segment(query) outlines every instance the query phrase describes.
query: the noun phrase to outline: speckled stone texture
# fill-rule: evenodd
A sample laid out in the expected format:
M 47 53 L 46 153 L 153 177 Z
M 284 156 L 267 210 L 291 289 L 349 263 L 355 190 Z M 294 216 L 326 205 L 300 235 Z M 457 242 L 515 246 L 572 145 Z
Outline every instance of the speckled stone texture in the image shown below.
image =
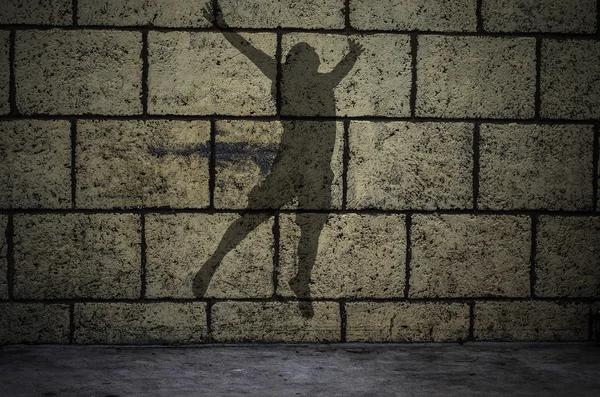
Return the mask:
M 372 35 L 344 35 L 301 33 L 293 33 L 283 35 L 282 48 L 283 52 L 282 79 L 282 114 L 298 116 L 410 116 L 411 69 L 410 40 L 407 35 L 378 34 Z M 335 67 L 349 52 L 349 38 L 364 46 L 365 52 L 359 55 L 351 70 Z M 302 62 L 289 61 L 288 54 L 293 47 L 304 43 L 309 44 L 306 52 L 301 54 Z M 318 61 L 313 53 L 318 55 Z
M 224 19 L 229 26 L 243 28 L 303 28 L 307 29 L 316 28 L 343 29 L 345 23 L 343 12 L 344 0 L 250 0 L 241 1 L 235 0 L 220 0 L 219 4 L 223 12 Z
M 346 304 L 347 326 L 347 342 L 435 342 L 467 340 L 469 332 L 469 305 L 462 303 L 427 303 L 358 302 Z
M 147 258 L 147 285 L 146 296 L 154 298 L 162 297 L 183 298 L 194 298 L 192 288 L 194 275 L 216 250 L 226 231 L 239 216 L 235 214 L 178 214 L 176 215 L 151 215 L 147 217 L 146 224 Z M 265 298 L 273 295 L 273 218 L 269 217 L 248 235 L 235 249 L 225 256 L 209 284 L 205 297 L 226 298 Z
M 488 215 L 414 215 L 412 221 L 411 236 L 412 250 L 409 297 L 415 298 L 480 297 L 489 296 L 512 297 L 528 297 L 530 292 L 529 266 L 530 250 L 530 221 L 528 217 Z
M 69 343 L 69 306 L 56 304 L 19 303 L 15 302 L 2 302 L 0 305 L 0 344 L 33 343 L 56 343 L 65 344 Z
M 499 118 L 529 118 L 534 116 L 535 74 L 535 38 L 458 37 L 454 36 L 420 36 L 418 40 L 416 116 L 457 118 L 466 117 Z
M 600 297 L 600 217 L 557 217 L 541 216 L 537 228 L 537 250 L 535 266 L 537 280 L 535 293 L 541 297 Z
M 480 131 L 479 208 L 498 210 L 533 209 L 556 210 L 591 210 L 593 205 L 593 126 L 580 125 L 511 125 L 483 124 Z
M 70 25 L 72 22 L 72 0 L 2 0 L 2 5 L 0 8 L 0 24 L 16 24 L 39 25 Z
M 296 302 L 218 302 L 213 305 L 212 318 L 212 335 L 216 342 L 239 342 L 243 341 L 264 342 L 285 342 L 296 343 L 319 342 L 339 342 L 341 336 L 339 304 L 332 302 L 317 302 L 313 303 L 314 317 L 308 318 L 303 316 Z
M 200 302 L 180 303 L 163 302 L 159 303 L 89 303 L 75 304 L 74 313 L 74 323 L 75 327 L 74 338 L 75 343 L 86 344 L 188 344 L 204 342 L 207 336 L 206 315 L 206 304 Z
M 203 7 L 212 0 L 129 0 L 125 1 L 117 0 L 78 0 L 78 25 L 132 26 L 142 26 L 146 25 L 164 27 L 210 27 L 210 22 L 205 19 L 202 13 Z
M 318 236 L 318 245 L 310 285 L 310 296 L 316 298 L 396 298 L 404 296 L 406 237 L 405 217 L 400 215 L 345 214 L 341 215 L 304 214 L 295 216 L 291 215 L 282 215 L 280 223 L 280 264 L 278 278 L 278 294 L 288 297 L 295 296 L 288 284 L 297 273 L 300 266 L 307 266 L 299 259 L 298 244 L 310 244 L 308 236 Z M 319 227 L 323 228 L 319 235 Z
M 352 27 L 365 30 L 407 30 L 430 31 L 442 31 L 455 32 L 476 30 L 476 0 L 381 0 L 376 1 L 368 0 L 350 0 L 350 20 Z
M 10 112 L 9 95 L 10 68 L 9 59 L 9 31 L 0 31 L 0 115 L 8 114 Z
M 588 339 L 589 327 L 589 305 L 572 303 L 564 304 L 540 301 L 519 301 L 515 302 L 476 302 L 474 312 L 475 316 L 474 335 L 476 340 L 528 341 L 584 341 Z
M 8 299 L 7 267 L 8 267 L 7 255 L 8 251 L 8 244 L 6 236 L 6 233 L 8 225 L 8 217 L 3 215 L 0 218 L 0 300 Z
M 541 113 L 542 117 L 554 119 L 586 119 L 590 118 L 595 119 L 600 118 L 600 42 L 592 40 L 544 40 L 542 44 L 541 77 Z
M 52 29 L 54 30 L 26 30 L 17 32 L 15 57 L 16 97 L 18 109 L 25 114 L 46 114 L 69 115 L 93 114 L 110 115 L 131 115 L 140 114 L 142 110 L 141 98 L 142 60 L 140 56 L 142 45 L 140 32 L 83 30 L 77 31 Z
M 464 123 L 442 123 L 368 122 L 358 121 L 350 123 L 349 138 L 348 199 L 348 208 L 355 209 L 373 208 L 390 210 L 421 209 L 425 210 L 467 208 L 472 208 L 473 125 Z
M 19 121 L 0 121 L 0 186 L 0 208 L 41 208 L 62 209 L 71 207 L 71 162 L 70 133 L 71 127 L 68 121 L 17 120 Z
M 148 207 L 199 208 L 207 207 L 209 203 L 208 181 L 209 177 L 210 137 L 210 123 L 206 121 L 108 121 L 79 121 L 77 129 L 77 148 L 76 152 L 77 174 L 77 189 L 76 196 L 77 206 L 81 208 L 131 208 Z
M 14 259 L 15 263 L 14 286 L 15 297 L 21 299 L 101 298 L 139 298 L 141 281 L 140 235 L 140 223 L 138 214 L 98 214 L 94 215 L 72 214 L 24 215 L 14 216 Z
M 238 120 L 234 121 L 216 121 L 216 177 L 214 201 L 216 208 L 231 209 L 297 208 L 311 210 L 339 209 L 342 205 L 343 141 L 343 123 L 333 121 L 296 121 L 268 122 Z
M 275 59 L 276 35 L 272 33 L 242 33 L 242 37 L 265 54 L 260 69 L 230 43 L 221 33 L 209 32 L 149 32 L 149 112 L 157 114 L 202 115 L 219 114 L 252 116 L 271 115 L 275 114 L 275 86 L 276 64 Z M 233 38 L 239 45 L 243 45 L 239 38 Z
M 484 30 L 491 32 L 521 32 L 576 33 L 593 33 L 596 20 L 596 0 L 579 0 L 575 1 L 555 0 L 483 0 L 482 5 L 482 13 Z

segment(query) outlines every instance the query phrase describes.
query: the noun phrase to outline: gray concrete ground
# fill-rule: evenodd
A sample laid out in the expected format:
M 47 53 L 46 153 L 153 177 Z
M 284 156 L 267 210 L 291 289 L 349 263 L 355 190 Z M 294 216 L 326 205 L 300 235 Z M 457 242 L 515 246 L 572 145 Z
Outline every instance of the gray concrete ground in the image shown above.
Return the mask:
M 553 396 L 600 396 L 600 347 L 593 344 L 468 343 L 464 345 L 452 344 L 367 345 L 363 344 L 301 345 L 213 345 L 193 347 L 31 346 L 7 346 L 0 348 L 0 397 L 58 397 L 201 396 L 304 396 L 308 397 L 397 396 L 445 396 Z

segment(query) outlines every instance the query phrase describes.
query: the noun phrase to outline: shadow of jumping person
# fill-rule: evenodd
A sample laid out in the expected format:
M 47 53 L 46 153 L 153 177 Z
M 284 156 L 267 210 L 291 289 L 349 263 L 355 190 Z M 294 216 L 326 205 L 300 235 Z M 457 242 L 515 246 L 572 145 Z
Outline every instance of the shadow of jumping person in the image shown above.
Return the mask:
M 248 209 L 279 209 L 296 200 L 299 209 L 313 209 L 326 210 L 331 207 L 331 187 L 334 176 L 331 165 L 336 139 L 336 122 L 334 118 L 322 121 L 284 120 L 280 149 L 266 178 L 248 193 Z M 282 115 L 316 116 L 321 115 L 334 116 L 336 111 L 334 89 L 353 67 L 358 57 L 365 50 L 357 43 L 349 39 L 350 52 L 328 73 L 318 73 L 320 59 L 314 48 L 304 42 L 296 44 L 291 48 L 282 67 Z M 295 221 L 300 230 L 297 252 L 298 265 L 296 274 L 289 282 L 290 288 L 299 300 L 303 317 L 313 317 L 313 311 L 310 296 L 311 273 L 317 253 L 319 236 L 328 218 L 327 212 L 301 213 L 296 214 Z M 215 251 L 196 274 L 193 281 L 193 294 L 198 297 L 204 297 L 213 276 L 224 257 L 231 251 L 254 229 L 273 214 L 244 212 L 228 228 Z M 272 81 L 271 91 L 274 98 L 277 93 L 275 73 L 277 61 L 252 45 L 240 35 L 228 29 L 222 29 L 221 33 L 231 44 L 247 57 Z M 217 9 L 215 14 L 218 27 L 228 28 L 221 11 Z M 214 9 L 207 7 L 203 10 L 205 18 L 212 22 Z

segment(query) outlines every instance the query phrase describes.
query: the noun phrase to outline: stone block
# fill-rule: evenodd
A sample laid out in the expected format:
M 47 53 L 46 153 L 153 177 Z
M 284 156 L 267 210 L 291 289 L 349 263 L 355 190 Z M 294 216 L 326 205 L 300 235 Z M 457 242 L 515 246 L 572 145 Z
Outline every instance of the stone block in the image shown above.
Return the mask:
M 421 209 L 425 210 L 467 208 L 472 208 L 473 125 L 464 123 L 442 123 L 370 122 L 357 121 L 350 124 L 349 139 L 350 158 L 348 172 L 348 208 L 356 209 L 371 208 L 392 210 Z
M 16 298 L 27 299 L 96 298 L 102 299 L 117 298 L 138 298 L 140 294 L 141 277 L 140 228 L 139 216 L 131 214 L 65 214 L 27 215 L 15 215 L 14 222 L 14 292 Z
M 343 123 L 333 121 L 297 121 L 268 122 L 235 120 L 237 121 L 218 121 L 216 127 L 216 166 L 215 207 L 229 209 L 293 208 L 308 209 L 338 209 L 342 207 L 343 139 Z
M 418 43 L 416 115 L 421 117 L 470 118 L 530 118 L 534 116 L 535 76 L 535 38 L 468 37 L 452 36 L 419 36 Z
M 4 186 L 0 191 L 0 208 L 71 208 L 71 156 L 70 123 L 66 121 L 17 120 L 19 121 L 0 121 L 0 185 Z
M 469 337 L 469 305 L 461 303 L 428 303 L 356 302 L 346 304 L 347 324 L 347 342 L 430 342 L 463 341 Z
M 81 115 L 88 114 L 113 115 L 135 115 L 141 113 L 142 60 L 140 55 L 142 47 L 140 32 L 87 30 L 54 30 L 30 30 L 18 31 L 16 35 L 15 65 L 16 95 L 18 109 L 25 114 Z
M 406 230 L 405 217 L 401 215 L 382 215 L 360 214 L 331 215 L 318 213 L 305 213 L 293 215 L 282 215 L 280 223 L 280 264 L 278 278 L 278 294 L 288 297 L 296 296 L 295 291 L 300 290 L 302 299 L 309 292 L 312 298 L 386 298 L 403 297 L 405 284 Z M 314 266 L 307 291 L 305 285 L 288 284 L 304 269 L 309 268 L 313 263 L 305 262 L 307 257 L 314 256 Z
M 0 24 L 15 24 L 38 25 L 56 25 L 63 26 L 72 24 L 72 0 L 3 0 L 0 9 Z
M 313 303 L 314 317 L 308 318 L 303 316 L 298 304 L 294 302 L 218 302 L 213 306 L 212 317 L 212 335 L 216 342 L 237 342 L 244 341 L 261 342 L 314 343 L 339 342 L 341 335 L 341 324 L 339 304 L 332 302 L 317 302 Z
M 577 297 L 600 298 L 600 217 L 562 217 L 540 216 L 537 228 L 536 275 L 537 277 L 536 294 L 541 297 Z
M 209 191 L 210 123 L 206 121 L 107 121 L 82 121 L 78 123 L 76 159 L 77 163 L 77 206 L 84 208 L 127 208 L 152 207 L 201 208 L 209 206 Z
M 276 37 L 275 33 L 244 33 L 240 35 L 229 32 L 228 36 L 235 45 L 255 60 L 258 66 L 229 42 L 222 33 L 208 32 L 149 32 L 149 112 L 156 114 L 195 115 L 208 115 L 215 114 L 226 115 L 257 116 L 272 115 L 276 114 L 275 101 L 276 93 L 275 89 L 276 63 L 275 59 Z
M 522 216 L 480 215 L 414 215 L 412 222 L 411 235 L 412 249 L 409 296 L 416 298 L 454 297 L 458 298 L 495 296 L 510 297 L 527 297 L 530 293 L 530 218 Z
M 408 35 L 381 34 L 348 36 L 331 34 L 301 33 L 292 33 L 283 35 L 282 48 L 283 53 L 282 78 L 282 114 L 293 116 L 406 116 L 410 116 L 411 62 L 410 40 Z M 357 57 L 354 65 L 345 58 L 349 53 L 349 39 L 355 40 L 366 50 Z
M 226 245 L 238 239 L 243 239 L 223 259 L 210 280 L 202 279 L 209 282 L 204 296 L 218 298 L 266 298 L 273 294 L 273 218 L 265 214 L 247 215 L 243 223 L 235 222 L 240 217 L 236 214 L 178 214 L 174 215 L 149 215 L 146 220 L 147 264 L 147 287 L 147 297 L 194 298 L 193 285 L 195 275 L 216 251 L 220 243 Z M 252 225 L 262 221 L 253 231 Z M 225 234 L 228 229 L 230 234 Z
M 511 125 L 483 124 L 480 131 L 480 165 L 479 204 L 480 208 L 499 210 L 528 209 L 561 210 L 591 210 L 593 205 L 592 166 L 593 142 L 593 127 L 574 125 Z
M 26 303 L 4 302 L 0 304 L 0 344 L 37 343 L 55 343 L 65 344 L 69 343 L 69 305 Z

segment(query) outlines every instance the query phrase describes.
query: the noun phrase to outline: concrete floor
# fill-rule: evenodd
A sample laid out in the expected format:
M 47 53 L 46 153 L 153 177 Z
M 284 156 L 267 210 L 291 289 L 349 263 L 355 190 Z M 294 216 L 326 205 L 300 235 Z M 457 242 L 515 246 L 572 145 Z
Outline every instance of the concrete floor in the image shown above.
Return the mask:
M 8 346 L 0 347 L 0 397 L 98 397 L 171 396 L 175 397 L 222 396 L 304 396 L 308 397 L 397 396 L 426 397 L 511 396 L 600 396 L 600 347 L 594 344 L 549 344 L 469 343 L 464 345 L 453 344 L 371 345 L 358 344 L 308 345 L 242 345 L 230 346 L 216 345 L 185 348 L 154 347 Z

